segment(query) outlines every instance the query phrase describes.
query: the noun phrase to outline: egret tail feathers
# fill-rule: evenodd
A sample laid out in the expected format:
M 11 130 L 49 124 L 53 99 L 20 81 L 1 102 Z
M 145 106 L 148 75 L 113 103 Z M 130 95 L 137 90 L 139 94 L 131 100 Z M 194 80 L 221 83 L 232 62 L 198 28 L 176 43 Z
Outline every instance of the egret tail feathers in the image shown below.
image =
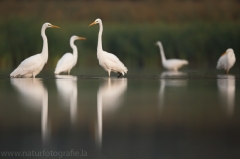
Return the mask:
M 10 75 L 11 78 L 20 77 L 24 75 L 25 74 L 20 73 L 22 72 L 21 68 L 16 68 Z

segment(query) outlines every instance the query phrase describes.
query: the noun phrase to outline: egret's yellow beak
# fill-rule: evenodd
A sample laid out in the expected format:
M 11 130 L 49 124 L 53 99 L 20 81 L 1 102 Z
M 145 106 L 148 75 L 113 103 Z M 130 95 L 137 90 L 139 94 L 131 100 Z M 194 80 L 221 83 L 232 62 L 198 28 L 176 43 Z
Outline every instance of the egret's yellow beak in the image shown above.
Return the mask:
M 60 27 L 53 25 L 51 25 L 51 28 L 60 28 Z
M 86 38 L 84 37 L 78 37 L 78 40 L 86 40 Z
M 91 26 L 97 24 L 95 21 L 88 26 Z

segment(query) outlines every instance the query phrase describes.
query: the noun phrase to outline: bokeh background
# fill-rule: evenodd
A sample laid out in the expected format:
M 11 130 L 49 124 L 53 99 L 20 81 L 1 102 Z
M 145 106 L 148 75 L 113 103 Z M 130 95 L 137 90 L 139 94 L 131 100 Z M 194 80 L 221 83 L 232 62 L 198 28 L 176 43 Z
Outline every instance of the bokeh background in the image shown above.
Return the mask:
M 158 40 L 162 41 L 167 58 L 183 58 L 189 60 L 190 64 L 184 69 L 215 69 L 217 61 L 221 54 L 225 52 L 227 48 L 233 48 L 238 59 L 240 48 L 240 1 L 236 0 L 20 0 L 0 0 L 0 71 L 5 70 L 11 71 L 18 66 L 21 61 L 30 56 L 40 52 L 42 48 L 42 39 L 40 35 L 40 30 L 43 23 L 48 22 L 61 27 L 60 29 L 47 29 L 46 33 L 48 38 L 49 48 L 49 57 L 48 62 L 43 71 L 53 71 L 59 58 L 65 53 L 73 51 L 69 45 L 69 40 L 72 35 L 79 35 L 87 38 L 87 41 L 77 41 L 74 43 L 78 46 L 79 60 L 75 69 L 92 69 L 99 68 L 98 62 L 96 57 L 97 39 L 99 28 L 98 26 L 87 27 L 87 26 L 97 18 L 102 18 L 104 28 L 103 37 L 103 49 L 118 56 L 123 63 L 130 69 L 162 69 L 159 53 L 159 48 L 154 44 Z M 238 71 L 239 65 L 237 61 L 233 70 Z

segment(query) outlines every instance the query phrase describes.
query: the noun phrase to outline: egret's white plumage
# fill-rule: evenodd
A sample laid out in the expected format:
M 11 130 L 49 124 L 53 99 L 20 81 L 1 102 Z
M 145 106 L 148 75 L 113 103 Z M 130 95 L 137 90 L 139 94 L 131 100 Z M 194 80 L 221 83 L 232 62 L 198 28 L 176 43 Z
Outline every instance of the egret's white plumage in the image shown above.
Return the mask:
M 41 30 L 41 35 L 43 39 L 43 45 L 42 52 L 38 54 L 32 56 L 28 58 L 21 62 L 19 66 L 10 74 L 10 77 L 17 78 L 22 78 L 31 77 L 35 78 L 36 75 L 39 74 L 39 73 L 47 62 L 48 58 L 48 41 L 45 32 L 46 28 L 60 28 L 57 26 L 55 26 L 49 23 L 44 23 Z
M 90 26 L 94 25 L 95 24 L 99 24 L 99 29 L 98 40 L 97 53 L 97 57 L 99 61 L 99 65 L 105 70 L 108 72 L 110 78 L 110 73 L 112 72 L 119 73 L 119 77 L 124 74 L 127 73 L 128 70 L 120 60 L 113 54 L 109 53 L 105 51 L 103 51 L 102 46 L 102 37 L 103 27 L 102 20 L 100 19 L 96 19 L 94 22 L 89 25 Z
M 188 61 L 187 60 L 177 59 L 166 59 L 165 56 L 162 44 L 159 40 L 158 42 L 157 40 L 156 45 L 158 45 L 160 49 L 160 53 L 162 61 L 162 64 L 165 69 L 175 71 L 179 71 L 177 70 L 183 66 L 188 64 Z
M 219 59 L 217 65 L 217 69 L 224 69 L 226 72 L 227 75 L 228 73 L 231 68 L 235 63 L 236 60 L 235 55 L 233 49 L 229 48 Z
M 58 74 L 62 72 L 68 72 L 69 75 L 71 70 L 75 65 L 76 65 L 78 56 L 78 51 L 76 45 L 74 45 L 74 41 L 77 40 L 83 40 L 87 39 L 83 37 L 73 36 L 70 39 L 70 45 L 73 50 L 73 54 L 71 53 L 65 53 L 62 57 L 58 62 L 56 66 L 55 71 L 55 72 L 53 73 Z

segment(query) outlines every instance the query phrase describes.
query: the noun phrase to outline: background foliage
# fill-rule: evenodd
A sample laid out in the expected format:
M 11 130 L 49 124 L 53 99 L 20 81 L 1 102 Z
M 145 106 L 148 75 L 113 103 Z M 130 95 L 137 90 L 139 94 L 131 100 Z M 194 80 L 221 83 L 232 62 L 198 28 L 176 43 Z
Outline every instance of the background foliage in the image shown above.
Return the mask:
M 87 38 L 87 41 L 77 41 L 74 43 L 78 46 L 79 56 L 78 68 L 94 68 L 99 67 L 96 57 L 97 38 L 99 27 L 97 26 L 88 27 L 89 24 L 97 18 L 102 18 L 104 27 L 103 38 L 103 49 L 116 55 L 123 61 L 128 68 L 154 68 L 161 67 L 161 60 L 159 56 L 159 50 L 155 43 L 158 40 L 162 41 L 167 58 L 184 58 L 190 61 L 189 68 L 215 68 L 218 58 L 228 48 L 234 48 L 237 59 L 239 57 L 240 45 L 240 6 L 238 1 L 216 0 L 190 0 L 130 1 L 105 0 L 87 1 L 79 1 L 75 0 L 65 1 L 59 1 L 55 0 L 47 1 L 30 0 L 26 1 L 8 0 L 1 0 L 0 5 L 0 69 L 11 69 L 17 66 L 25 58 L 40 52 L 42 48 L 42 39 L 40 35 L 40 31 L 41 27 L 44 22 L 50 22 L 61 27 L 60 29 L 47 29 L 46 33 L 48 38 L 49 46 L 49 60 L 46 69 L 54 69 L 58 59 L 66 52 L 72 52 L 69 44 L 69 40 L 72 35 L 79 35 Z M 235 68 L 236 70 L 239 65 L 237 61 Z

